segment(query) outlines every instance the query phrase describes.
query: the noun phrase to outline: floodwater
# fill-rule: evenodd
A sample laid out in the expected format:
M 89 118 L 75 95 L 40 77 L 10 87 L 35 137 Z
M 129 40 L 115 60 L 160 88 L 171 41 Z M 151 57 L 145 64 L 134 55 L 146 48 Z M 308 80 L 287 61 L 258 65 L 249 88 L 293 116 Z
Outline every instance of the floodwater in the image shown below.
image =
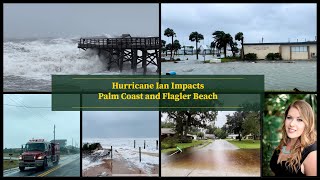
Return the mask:
M 161 176 L 260 176 L 260 149 L 239 149 L 235 146 L 228 142 L 224 140 L 215 140 L 214 142 L 202 148 L 190 148 L 182 152 L 174 155 L 166 154 L 162 154 L 161 165 Z
M 303 60 L 287 61 L 257 61 L 257 63 L 247 62 L 243 62 L 213 63 L 204 63 L 202 56 L 199 56 L 199 60 L 196 60 L 195 56 L 177 56 L 183 61 L 173 62 L 161 62 L 161 71 L 163 75 L 167 72 L 172 71 L 176 71 L 176 75 L 264 75 L 265 83 L 265 91 L 293 91 L 294 87 L 301 91 L 316 91 L 317 87 L 317 61 L 307 61 Z M 206 59 L 213 59 L 209 55 Z

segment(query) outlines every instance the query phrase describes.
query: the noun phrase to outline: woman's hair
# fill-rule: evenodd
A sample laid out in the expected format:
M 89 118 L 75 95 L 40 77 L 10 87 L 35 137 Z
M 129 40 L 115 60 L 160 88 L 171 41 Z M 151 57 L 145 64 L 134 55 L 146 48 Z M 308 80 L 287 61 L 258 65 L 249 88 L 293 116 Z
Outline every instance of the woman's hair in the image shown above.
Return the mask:
M 316 141 L 316 137 L 317 135 L 315 129 L 315 122 L 314 113 L 312 107 L 305 101 L 301 100 L 297 100 L 288 106 L 288 108 L 286 109 L 283 123 L 282 128 L 282 138 L 278 147 L 276 148 L 281 150 L 283 146 L 286 146 L 289 141 L 290 138 L 287 136 L 285 124 L 286 118 L 290 109 L 291 108 L 295 108 L 299 111 L 300 117 L 304 123 L 305 124 L 305 128 L 303 132 L 291 149 L 291 155 L 285 164 L 290 166 L 296 173 L 300 168 L 301 154 L 304 148 L 312 144 Z

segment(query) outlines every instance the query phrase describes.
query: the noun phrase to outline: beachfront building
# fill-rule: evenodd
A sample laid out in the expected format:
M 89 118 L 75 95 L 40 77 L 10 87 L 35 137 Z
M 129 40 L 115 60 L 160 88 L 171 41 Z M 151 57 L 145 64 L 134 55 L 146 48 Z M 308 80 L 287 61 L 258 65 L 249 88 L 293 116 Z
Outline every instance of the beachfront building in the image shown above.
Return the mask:
M 275 43 L 244 43 L 244 54 L 253 53 L 257 54 L 257 59 L 266 59 L 266 56 L 270 53 L 280 53 L 282 57 L 283 60 L 307 60 L 316 59 L 317 55 L 317 41 L 307 41 L 303 42 L 297 42 Z
M 184 45 L 186 46 L 182 46 L 181 49 L 178 50 L 178 54 L 184 55 L 188 55 L 195 54 L 195 49 L 194 51 L 195 48 L 193 46 L 189 45 Z
M 212 52 L 212 50 L 209 46 L 205 45 L 200 45 L 199 50 L 200 48 L 200 53 L 201 55 L 205 55 L 212 54 L 211 50 Z

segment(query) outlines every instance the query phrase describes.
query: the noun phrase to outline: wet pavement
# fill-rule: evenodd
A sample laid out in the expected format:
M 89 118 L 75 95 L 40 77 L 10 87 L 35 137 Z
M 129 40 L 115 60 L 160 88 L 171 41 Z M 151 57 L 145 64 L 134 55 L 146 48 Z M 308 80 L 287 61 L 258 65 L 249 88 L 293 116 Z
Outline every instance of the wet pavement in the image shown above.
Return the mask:
M 170 156 L 167 154 L 161 154 L 161 176 L 260 176 L 260 149 L 240 149 L 228 142 L 224 140 L 215 140 L 214 142 L 204 147 L 200 148 L 191 148 L 187 149 L 180 153 Z

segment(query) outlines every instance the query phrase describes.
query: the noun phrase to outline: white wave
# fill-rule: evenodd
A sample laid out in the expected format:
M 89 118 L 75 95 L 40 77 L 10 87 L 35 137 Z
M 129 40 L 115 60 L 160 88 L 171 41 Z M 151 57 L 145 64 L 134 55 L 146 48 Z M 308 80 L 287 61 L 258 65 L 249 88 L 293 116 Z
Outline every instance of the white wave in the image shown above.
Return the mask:
M 88 139 L 83 139 L 83 143 L 90 143 L 99 142 L 103 148 L 110 149 L 112 145 L 113 153 L 113 158 L 118 159 L 123 158 L 129 162 L 129 166 L 133 167 L 137 167 L 145 171 L 149 174 L 152 173 L 152 169 L 155 165 L 159 165 L 159 151 L 157 148 L 156 140 L 159 142 L 158 138 L 86 138 Z M 139 157 L 139 147 L 141 147 L 141 163 Z M 136 143 L 136 145 L 134 149 L 134 139 Z M 145 143 L 145 149 L 144 146 L 144 141 Z
M 102 54 L 99 58 L 98 51 L 89 49 L 85 51 L 77 48 L 77 41 L 74 39 L 57 38 L 55 39 L 25 40 L 4 42 L 4 75 L 7 76 L 13 75 L 14 76 L 23 76 L 35 79 L 43 79 L 50 80 L 52 74 L 53 75 L 90 74 L 101 73 L 106 74 L 132 74 L 131 66 L 130 63 L 124 63 L 124 71 L 120 73 L 118 67 L 111 68 L 111 70 L 107 71 L 106 67 L 107 60 Z M 148 66 L 147 73 L 156 73 L 156 66 Z M 143 72 L 142 68 L 138 66 L 137 73 Z M 103 34 L 104 37 L 112 37 L 110 34 Z M 139 52 L 139 56 L 143 53 Z
M 82 51 L 77 48 L 77 44 L 70 39 L 66 39 L 58 38 L 60 39 L 43 40 L 14 42 L 4 42 L 4 75 L 25 76 L 35 78 L 42 78 L 46 79 L 50 78 L 52 74 L 88 74 L 106 70 L 105 59 L 99 57 L 97 52 L 93 50 Z

